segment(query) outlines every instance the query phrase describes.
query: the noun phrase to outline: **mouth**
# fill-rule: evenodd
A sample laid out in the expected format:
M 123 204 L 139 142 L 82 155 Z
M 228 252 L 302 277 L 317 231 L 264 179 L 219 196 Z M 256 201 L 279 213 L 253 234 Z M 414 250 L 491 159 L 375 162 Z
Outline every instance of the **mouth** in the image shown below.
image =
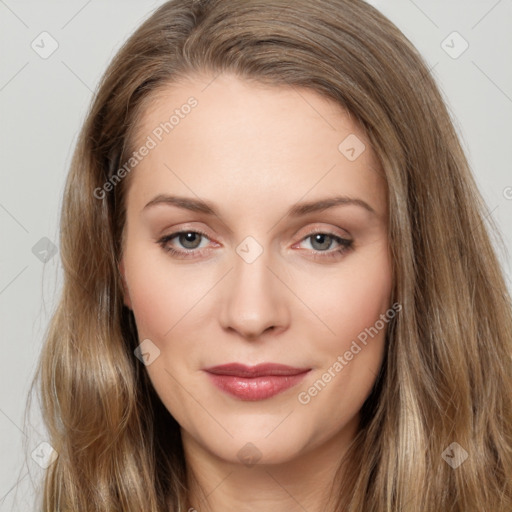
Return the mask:
M 254 366 L 247 366 L 236 362 L 204 369 L 213 384 L 217 386 L 222 391 L 243 401 L 254 401 L 267 399 L 285 391 L 298 384 L 312 368 L 298 368 L 285 365 L 270 363 L 265 363 Z

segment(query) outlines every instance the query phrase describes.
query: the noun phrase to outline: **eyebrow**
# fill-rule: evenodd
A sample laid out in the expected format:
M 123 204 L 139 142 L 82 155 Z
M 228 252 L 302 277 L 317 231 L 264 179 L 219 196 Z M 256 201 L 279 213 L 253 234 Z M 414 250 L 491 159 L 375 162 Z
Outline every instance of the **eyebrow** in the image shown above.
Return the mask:
M 314 201 L 298 203 L 292 206 L 288 211 L 286 215 L 293 217 L 299 217 L 310 213 L 323 211 L 337 206 L 352 205 L 361 207 L 371 213 L 376 215 L 376 211 L 368 203 L 361 199 L 344 196 L 335 196 Z M 174 206 L 191 211 L 218 216 L 213 204 L 203 200 L 179 196 L 160 194 L 155 197 L 144 206 L 143 211 L 152 207 L 159 205 L 165 205 Z

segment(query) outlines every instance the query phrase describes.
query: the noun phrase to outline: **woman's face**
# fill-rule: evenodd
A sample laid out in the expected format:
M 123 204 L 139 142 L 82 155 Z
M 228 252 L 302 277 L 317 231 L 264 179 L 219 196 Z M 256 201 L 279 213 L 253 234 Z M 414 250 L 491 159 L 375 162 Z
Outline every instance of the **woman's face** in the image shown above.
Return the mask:
M 185 446 L 232 463 L 283 463 L 322 447 L 338 455 L 357 430 L 360 408 L 372 389 L 382 361 L 386 326 L 395 313 L 390 307 L 392 280 L 390 254 L 388 250 L 386 185 L 373 152 L 358 126 L 334 103 L 306 89 L 258 86 L 226 74 L 211 80 L 196 79 L 170 87 L 156 99 L 140 121 L 137 134 L 138 154 L 128 188 L 124 251 L 121 266 L 125 282 L 125 303 L 134 311 L 145 366 L 161 400 L 181 426 Z

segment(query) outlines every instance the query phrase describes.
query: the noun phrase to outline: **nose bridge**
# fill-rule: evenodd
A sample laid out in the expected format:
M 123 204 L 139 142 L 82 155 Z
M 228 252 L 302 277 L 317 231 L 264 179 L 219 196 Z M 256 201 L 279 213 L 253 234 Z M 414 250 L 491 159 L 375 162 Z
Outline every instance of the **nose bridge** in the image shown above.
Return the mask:
M 288 312 L 284 287 L 275 276 L 269 268 L 272 264 L 272 258 L 269 250 L 265 248 L 252 237 L 248 237 L 237 246 L 233 264 L 233 269 L 226 284 L 227 288 L 222 309 L 221 321 L 224 328 L 232 329 L 238 332 L 243 336 L 252 338 L 256 337 L 271 327 L 276 328 L 283 327 L 288 320 Z

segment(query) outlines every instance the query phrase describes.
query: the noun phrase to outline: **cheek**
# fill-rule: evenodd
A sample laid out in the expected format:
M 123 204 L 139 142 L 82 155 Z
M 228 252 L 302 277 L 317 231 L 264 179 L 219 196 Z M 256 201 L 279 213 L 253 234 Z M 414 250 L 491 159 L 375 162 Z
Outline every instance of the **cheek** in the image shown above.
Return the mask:
M 178 267 L 170 265 L 165 254 L 159 255 L 140 255 L 135 251 L 127 256 L 125 266 L 131 301 L 140 337 L 153 339 L 157 342 L 164 339 L 178 322 L 198 303 L 205 292 L 205 284 L 197 276 Z
M 384 314 L 391 306 L 392 276 L 391 266 L 386 248 L 383 243 L 372 251 L 364 258 L 354 258 L 338 273 L 330 279 L 323 280 L 324 286 L 314 288 L 312 281 L 304 290 L 313 309 L 329 329 L 330 335 L 320 337 L 323 341 L 323 350 L 329 352 L 342 350 L 367 329 L 375 325 L 379 321 L 380 315 Z M 382 330 L 381 321 L 377 326 Z
M 163 338 L 175 322 L 175 314 L 180 302 L 178 293 L 174 287 L 168 287 L 165 279 L 155 279 L 150 270 L 146 272 L 139 269 L 132 274 L 130 282 L 130 294 L 133 310 L 136 320 L 140 338 L 150 338 L 155 340 Z
M 384 244 L 367 253 L 369 257 L 354 259 L 328 285 L 323 287 L 322 292 L 310 296 L 316 310 L 322 312 L 319 316 L 332 332 L 328 335 L 317 336 L 314 351 L 319 364 L 314 374 L 301 388 L 298 401 L 308 412 L 322 419 L 319 423 L 335 430 L 339 425 L 347 422 L 360 408 L 371 391 L 381 366 L 385 348 L 385 336 L 389 321 L 397 314 L 391 304 L 392 278 L 391 264 L 386 248 Z

